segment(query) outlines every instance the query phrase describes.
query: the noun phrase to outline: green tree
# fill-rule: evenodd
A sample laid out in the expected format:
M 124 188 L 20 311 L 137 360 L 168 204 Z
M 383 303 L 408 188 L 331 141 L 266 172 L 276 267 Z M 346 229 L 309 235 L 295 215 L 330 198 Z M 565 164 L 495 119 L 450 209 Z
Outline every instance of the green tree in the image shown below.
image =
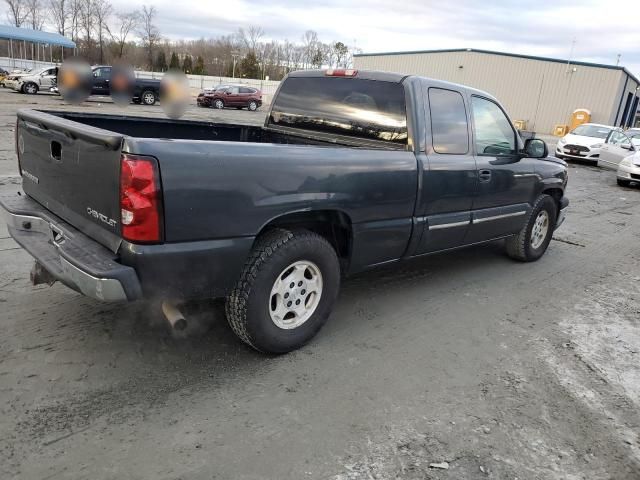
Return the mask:
M 240 73 L 242 77 L 251 78 L 255 79 L 260 78 L 260 66 L 256 57 L 255 53 L 250 52 L 240 61 Z
M 179 60 L 175 52 L 172 52 L 169 67 L 170 70 L 179 70 L 180 68 Z
M 196 60 L 196 62 L 195 66 L 193 70 L 193 74 L 199 75 L 203 75 L 205 74 L 205 70 L 204 61 L 202 57 L 203 56 L 198 56 Z
M 344 66 L 347 56 L 349 51 L 347 46 L 343 42 L 337 41 L 332 45 L 333 54 L 335 61 L 335 66 L 337 67 Z
M 192 58 L 190 55 L 186 55 L 184 59 L 183 60 L 183 64 L 182 68 L 184 72 L 188 74 L 192 73 L 193 69 Z
M 155 66 L 155 70 L 161 72 L 165 72 L 168 68 L 166 60 L 166 56 L 163 50 L 160 50 L 156 58 Z

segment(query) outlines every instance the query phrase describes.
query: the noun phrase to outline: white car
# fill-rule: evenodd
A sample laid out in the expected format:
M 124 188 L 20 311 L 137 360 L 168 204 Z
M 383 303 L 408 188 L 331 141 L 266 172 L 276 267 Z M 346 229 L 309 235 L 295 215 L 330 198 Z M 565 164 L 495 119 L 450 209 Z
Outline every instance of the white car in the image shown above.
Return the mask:
M 14 90 L 24 93 L 31 94 L 35 94 L 40 90 L 44 90 L 48 91 L 54 84 L 57 77 L 58 67 L 49 67 L 32 73 L 23 74 L 7 77 L 11 82 L 8 86 Z
M 556 157 L 563 159 L 577 159 L 590 161 L 594 163 L 598 163 L 601 148 L 610 134 L 615 128 L 611 126 L 591 123 L 587 123 L 579 126 L 559 140 L 557 144 L 555 153 Z

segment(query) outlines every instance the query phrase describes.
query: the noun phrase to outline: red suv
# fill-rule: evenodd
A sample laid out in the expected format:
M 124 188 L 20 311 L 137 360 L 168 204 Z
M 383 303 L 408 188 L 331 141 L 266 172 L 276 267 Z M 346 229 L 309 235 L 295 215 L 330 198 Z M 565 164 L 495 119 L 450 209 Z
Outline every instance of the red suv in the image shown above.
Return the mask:
M 246 108 L 251 111 L 257 110 L 262 104 L 262 95 L 261 91 L 255 88 L 243 86 L 229 86 L 218 89 L 214 92 L 200 93 L 197 99 L 198 106 L 215 108 L 220 109 L 227 107 L 234 107 L 239 109 Z

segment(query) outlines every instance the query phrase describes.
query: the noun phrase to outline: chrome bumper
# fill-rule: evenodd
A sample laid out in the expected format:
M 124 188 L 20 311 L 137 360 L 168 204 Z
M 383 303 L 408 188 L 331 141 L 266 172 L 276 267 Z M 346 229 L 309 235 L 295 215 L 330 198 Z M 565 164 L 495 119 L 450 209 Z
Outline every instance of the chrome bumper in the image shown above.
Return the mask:
M 76 230 L 72 232 L 71 227 L 63 222 L 57 224 L 39 216 L 10 212 L 4 204 L 0 201 L 0 217 L 6 222 L 9 233 L 19 245 L 27 251 L 54 278 L 69 287 L 89 297 L 103 301 L 112 302 L 132 300 L 140 296 L 140 287 L 133 269 L 116 263 L 113 259 L 113 254 Z M 91 274 L 91 271 L 105 270 L 112 275 Z M 126 288 L 121 280 L 117 276 L 126 279 Z

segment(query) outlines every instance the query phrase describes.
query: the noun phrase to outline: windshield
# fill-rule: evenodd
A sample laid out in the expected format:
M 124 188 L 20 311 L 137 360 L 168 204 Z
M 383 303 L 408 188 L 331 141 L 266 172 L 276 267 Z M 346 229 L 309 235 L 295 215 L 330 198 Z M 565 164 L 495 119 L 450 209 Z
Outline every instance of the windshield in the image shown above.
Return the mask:
M 285 81 L 276 97 L 269 121 L 273 125 L 290 127 L 326 133 L 330 133 L 370 140 L 376 140 L 406 145 L 408 136 L 405 107 L 404 88 L 398 83 L 349 78 L 308 77 L 304 78 L 293 77 Z
M 605 139 L 613 128 L 593 125 L 580 125 L 571 132 L 572 134 L 577 135 L 596 138 Z

